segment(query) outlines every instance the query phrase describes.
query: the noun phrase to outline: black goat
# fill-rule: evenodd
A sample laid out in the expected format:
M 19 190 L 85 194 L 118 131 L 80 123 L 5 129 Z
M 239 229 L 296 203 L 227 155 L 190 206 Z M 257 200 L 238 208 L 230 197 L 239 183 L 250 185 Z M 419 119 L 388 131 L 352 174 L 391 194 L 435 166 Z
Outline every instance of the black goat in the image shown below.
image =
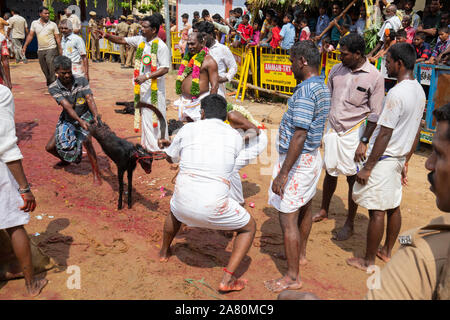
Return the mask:
M 154 159 L 163 159 L 155 153 L 146 151 L 140 144 L 133 145 L 132 143 L 124 139 L 118 137 L 109 127 L 106 123 L 102 122 L 101 118 L 97 116 L 97 126 L 93 120 L 89 126 L 89 130 L 92 136 L 98 141 L 106 155 L 116 164 L 118 171 L 119 190 L 118 209 L 122 209 L 123 181 L 124 172 L 127 171 L 128 181 L 128 208 L 132 208 L 132 176 L 138 162 L 147 174 L 151 173 L 152 163 Z M 160 121 L 161 132 L 161 136 L 163 139 L 166 125 L 161 113 L 157 109 L 152 106 L 146 105 L 141 105 L 144 107 L 148 107 L 156 113 Z

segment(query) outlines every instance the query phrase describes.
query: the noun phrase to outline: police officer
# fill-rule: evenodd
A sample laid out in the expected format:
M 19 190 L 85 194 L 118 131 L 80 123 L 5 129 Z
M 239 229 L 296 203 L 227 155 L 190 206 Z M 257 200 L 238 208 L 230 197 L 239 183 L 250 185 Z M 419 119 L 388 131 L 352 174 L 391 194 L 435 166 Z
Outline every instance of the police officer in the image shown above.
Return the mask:
M 127 16 L 127 22 L 132 23 L 129 27 L 128 33 L 127 36 L 129 37 L 136 36 L 140 33 L 139 32 L 141 26 L 137 23 L 136 22 L 132 15 Z M 132 46 L 129 46 L 127 52 L 126 67 L 129 68 L 133 68 L 134 66 L 134 58 L 136 50 L 136 48 Z
M 91 59 L 95 62 L 99 62 L 101 61 L 100 56 L 100 51 L 99 40 L 97 32 L 98 28 L 98 25 L 95 19 L 96 17 L 96 12 L 94 11 L 90 11 L 89 14 L 91 18 L 90 18 L 88 26 L 90 36 L 91 50 L 90 48 L 91 54 Z
M 427 175 L 431 186 L 430 190 L 436 195 L 436 203 L 438 208 L 447 213 L 432 220 L 427 226 L 408 231 L 398 238 L 402 246 L 386 265 L 380 275 L 381 288 L 369 290 L 366 299 L 407 299 L 422 300 L 439 299 L 446 300 L 450 299 L 450 171 L 450 102 L 443 107 L 436 109 L 433 113 L 437 121 L 436 133 L 433 138 L 433 150 L 431 155 L 425 163 L 425 167 L 432 172 Z
M 129 27 L 130 25 L 126 22 L 126 18 L 123 14 L 120 17 L 120 22 L 117 26 L 117 35 L 122 37 L 126 37 L 128 33 Z M 126 55 L 126 45 L 120 45 L 120 51 L 121 67 L 125 69 Z

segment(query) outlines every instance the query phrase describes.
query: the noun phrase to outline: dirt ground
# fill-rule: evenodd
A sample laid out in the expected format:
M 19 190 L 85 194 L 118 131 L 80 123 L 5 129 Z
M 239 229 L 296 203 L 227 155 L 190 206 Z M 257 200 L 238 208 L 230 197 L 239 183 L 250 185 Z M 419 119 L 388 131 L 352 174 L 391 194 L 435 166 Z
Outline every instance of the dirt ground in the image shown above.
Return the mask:
M 15 98 L 17 135 L 24 158 L 23 162 L 28 179 L 31 183 L 38 205 L 26 228 L 31 237 L 59 266 L 45 273 L 49 283 L 38 299 L 276 299 L 277 294 L 267 291 L 262 281 L 278 277 L 286 271 L 286 261 L 275 256 L 284 251 L 277 212 L 266 203 L 272 165 L 268 163 L 250 165 L 242 170 L 247 176 L 243 181 L 246 208 L 257 221 L 257 233 L 252 246 L 237 273 L 250 281 L 243 291 L 220 295 L 209 287 L 216 289 L 222 275 L 222 270 L 229 258 L 233 241 L 216 231 L 188 228 L 176 237 L 173 246 L 174 254 L 168 263 L 159 263 L 158 257 L 164 220 L 169 211 L 169 202 L 174 186 L 171 181 L 176 171 L 165 161 L 154 161 L 152 174 L 148 175 L 139 167 L 134 172 L 133 208 L 117 211 L 118 187 L 116 167 L 95 142 L 103 183 L 100 187 L 93 187 L 90 165 L 85 154 L 81 163 L 57 170 L 53 167 L 58 161 L 43 149 L 54 129 L 61 109 L 47 93 L 44 77 L 36 59 L 25 65 L 12 66 L 13 92 Z M 339 242 L 331 240 L 332 231 L 344 224 L 347 206 L 347 183 L 341 177 L 331 205 L 330 220 L 313 225 L 307 248 L 308 264 L 300 269 L 305 291 L 310 291 L 325 299 L 362 299 L 366 292 L 367 274 L 346 265 L 345 259 L 365 252 L 368 211 L 360 207 L 357 214 L 355 235 L 347 241 Z M 133 97 L 131 83 L 132 69 L 120 69 L 119 63 L 90 63 L 91 85 L 99 111 L 103 118 L 118 135 L 136 143 L 140 140 L 133 130 L 133 116 L 114 113 L 115 101 L 131 101 Z M 404 188 L 402 206 L 402 232 L 424 224 L 440 214 L 428 184 L 424 164 L 431 148 L 423 146 L 412 158 L 409 168 L 409 186 Z M 247 100 L 243 102 L 258 120 L 269 119 L 268 128 L 276 132 L 285 106 L 280 103 L 259 104 Z M 23 299 L 24 280 L 20 279 L 0 283 L 0 299 Z M 79 266 L 81 273 L 81 289 L 68 289 L 68 266 Z M 176 98 L 174 89 L 175 75 L 171 72 L 166 81 L 167 99 L 172 102 Z M 312 205 L 315 212 L 319 209 L 322 194 L 323 173 Z M 176 118 L 176 112 L 169 103 L 168 118 Z M 268 144 L 275 144 L 273 135 Z M 247 206 L 251 202 L 256 203 L 254 208 Z M 159 187 L 167 191 L 164 197 Z M 383 262 L 377 260 L 378 266 L 384 266 Z

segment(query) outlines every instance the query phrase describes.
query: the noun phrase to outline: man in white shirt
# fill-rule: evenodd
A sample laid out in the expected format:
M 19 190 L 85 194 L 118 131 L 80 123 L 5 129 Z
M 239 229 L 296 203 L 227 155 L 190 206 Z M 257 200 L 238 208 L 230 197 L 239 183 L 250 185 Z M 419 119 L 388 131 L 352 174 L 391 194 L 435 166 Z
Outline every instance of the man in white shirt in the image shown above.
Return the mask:
M 89 82 L 89 76 L 88 61 L 86 51 L 86 47 L 84 42 L 82 38 L 72 33 L 72 22 L 68 19 L 63 19 L 60 24 L 60 29 L 63 36 L 61 40 L 61 43 L 63 51 L 63 55 L 71 59 L 72 63 L 72 74 L 78 76 L 84 76 Z
M 394 29 L 395 33 L 396 32 L 401 28 L 402 28 L 402 24 L 400 19 L 397 15 L 397 6 L 393 4 L 391 4 L 386 7 L 385 13 L 386 19 L 383 24 L 378 34 L 379 37 L 381 42 L 384 42 L 385 32 L 386 29 Z
M 7 87 L 0 85 L 0 192 L 0 230 L 4 228 L 9 235 L 14 252 L 20 264 L 25 280 L 28 295 L 33 296 L 37 296 L 49 281 L 45 279 L 38 280 L 34 277 L 31 251 L 30 244 L 24 225 L 28 223 L 30 218 L 28 212 L 32 212 L 36 207 L 36 201 L 25 176 L 22 165 L 22 155 L 20 150 L 17 145 L 17 139 L 15 130 L 14 113 L 14 101 L 12 93 Z
M 237 233 L 230 259 L 225 270 L 218 290 L 223 292 L 238 291 L 244 289 L 247 281 L 243 279 L 238 279 L 233 275 L 240 263 L 247 253 L 253 241 L 256 229 L 256 223 L 249 213 L 230 196 L 230 176 L 233 171 L 236 159 L 243 147 L 243 140 L 239 133 L 224 122 L 227 118 L 226 101 L 223 97 L 217 94 L 211 94 L 201 101 L 201 120 L 184 125 L 178 132 L 173 141 L 159 140 L 160 146 L 169 146 L 165 150 L 169 163 L 178 158 L 180 171 L 177 176 L 174 193 L 170 202 L 171 211 L 165 220 L 163 239 L 160 254 L 160 262 L 167 262 L 171 254 L 170 246 L 182 223 L 192 227 L 234 231 Z
M 212 23 L 204 21 L 199 23 L 197 27 L 199 32 L 205 34 L 206 46 L 210 49 L 209 53 L 213 58 L 216 62 L 218 66 L 219 81 L 219 85 L 218 94 L 219 94 L 226 98 L 226 91 L 225 84 L 231 81 L 235 75 L 238 69 L 235 59 L 232 53 L 228 47 L 224 45 L 219 43 L 214 37 L 215 33 L 214 30 L 214 26 Z
M 22 47 L 25 37 L 28 32 L 28 26 L 26 21 L 19 13 L 18 9 L 12 9 L 11 11 L 13 15 L 9 20 L 9 24 L 8 35 L 12 40 L 14 55 L 17 63 L 23 62 L 27 63 L 26 55 L 22 53 Z
M 72 23 L 73 29 L 73 33 L 78 35 L 80 34 L 81 26 L 81 22 L 78 16 L 72 12 L 73 11 L 68 8 L 66 8 L 66 12 L 65 17 L 71 21 Z
M 359 205 L 368 209 L 370 218 L 368 228 L 366 253 L 364 258 L 351 258 L 347 260 L 348 265 L 364 270 L 375 263 L 376 256 L 386 262 L 390 260 L 391 252 L 401 227 L 400 205 L 402 197 L 402 184 L 406 184 L 407 164 L 415 149 L 419 139 L 420 127 L 426 100 L 425 94 L 420 84 L 414 78 L 414 68 L 416 56 L 415 50 L 409 43 L 400 43 L 392 46 L 388 51 L 386 61 L 386 67 L 389 77 L 397 78 L 398 82 L 387 94 L 383 110 L 379 118 L 375 132 L 370 142 L 368 159 L 363 166 L 358 165 L 357 181 L 353 188 L 353 200 Z M 386 240 L 383 248 L 377 249 L 383 237 L 384 222 L 386 212 L 387 216 Z
M 55 81 L 55 69 L 53 63 L 55 57 L 62 54 L 62 50 L 60 41 L 59 30 L 56 24 L 49 20 L 49 11 L 47 7 L 42 7 L 39 9 L 40 19 L 33 21 L 31 25 L 30 32 L 27 37 L 24 45 L 22 49 L 22 53 L 25 54 L 27 47 L 32 40 L 35 34 L 37 35 L 38 45 L 38 55 L 41 68 L 46 78 L 47 86 L 48 86 Z
M 170 53 L 166 44 L 157 36 L 160 25 L 160 19 L 153 15 L 143 19 L 142 26 L 142 36 L 126 37 L 115 36 L 99 30 L 100 35 L 114 43 L 125 45 L 126 44 L 138 48 L 141 43 L 145 44 L 142 55 L 142 64 L 138 77 L 134 79 L 135 83 L 140 85 L 140 101 L 146 104 L 152 104 L 151 99 L 151 79 L 157 79 L 157 92 L 158 98 L 157 107 L 164 117 L 166 122 L 165 78 L 170 66 Z M 156 126 L 153 125 L 153 111 L 146 108 L 142 108 L 142 133 L 141 142 L 145 149 L 149 151 L 159 151 L 158 142 L 160 135 L 160 124 L 158 120 Z M 151 63 L 145 65 L 146 57 L 151 57 L 152 53 L 152 45 L 157 40 L 158 46 L 156 56 L 157 56 L 156 71 L 151 72 Z M 167 124 L 165 136 L 167 137 Z

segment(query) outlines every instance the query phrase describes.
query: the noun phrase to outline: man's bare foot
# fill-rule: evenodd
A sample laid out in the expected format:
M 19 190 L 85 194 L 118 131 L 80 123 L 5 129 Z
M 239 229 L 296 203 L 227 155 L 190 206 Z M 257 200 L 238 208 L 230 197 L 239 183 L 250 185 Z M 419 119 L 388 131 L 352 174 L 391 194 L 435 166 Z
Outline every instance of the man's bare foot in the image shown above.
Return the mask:
M 277 293 L 287 289 L 293 290 L 297 290 L 302 288 L 303 283 L 299 280 L 293 280 L 287 276 L 277 279 L 269 280 L 264 282 L 265 287 L 270 290 Z
M 48 281 L 47 279 L 43 279 L 37 280 L 36 279 L 30 284 L 26 284 L 27 294 L 30 297 L 35 297 L 39 295 L 44 287 L 47 285 Z
M 349 227 L 348 225 L 344 225 L 343 227 L 339 229 L 335 235 L 333 235 L 332 239 L 338 241 L 344 241 L 350 238 L 353 234 L 353 227 Z
M 306 256 L 300 256 L 299 263 L 300 266 L 303 266 L 307 264 L 308 263 L 308 259 L 307 261 Z
M 383 248 L 379 248 L 377 252 L 376 256 L 386 263 L 390 261 L 390 259 L 391 255 L 389 253 L 388 255 L 386 251 L 383 246 Z
M 314 222 L 326 221 L 328 218 L 328 212 L 323 209 L 322 208 L 319 212 L 313 215 L 312 220 Z
M 245 287 L 248 282 L 248 280 L 244 279 L 230 279 L 230 280 L 228 283 L 224 284 L 225 283 L 220 283 L 219 287 L 219 291 L 224 293 L 234 291 L 239 291 L 245 288 Z
M 166 250 L 161 249 L 159 256 L 160 254 L 160 262 L 167 262 L 172 254 L 171 249 L 169 248 Z
M 354 257 L 355 258 L 350 258 L 346 260 L 347 264 L 361 270 L 366 271 L 367 271 L 367 268 L 371 265 L 369 262 L 362 258 L 358 258 Z

